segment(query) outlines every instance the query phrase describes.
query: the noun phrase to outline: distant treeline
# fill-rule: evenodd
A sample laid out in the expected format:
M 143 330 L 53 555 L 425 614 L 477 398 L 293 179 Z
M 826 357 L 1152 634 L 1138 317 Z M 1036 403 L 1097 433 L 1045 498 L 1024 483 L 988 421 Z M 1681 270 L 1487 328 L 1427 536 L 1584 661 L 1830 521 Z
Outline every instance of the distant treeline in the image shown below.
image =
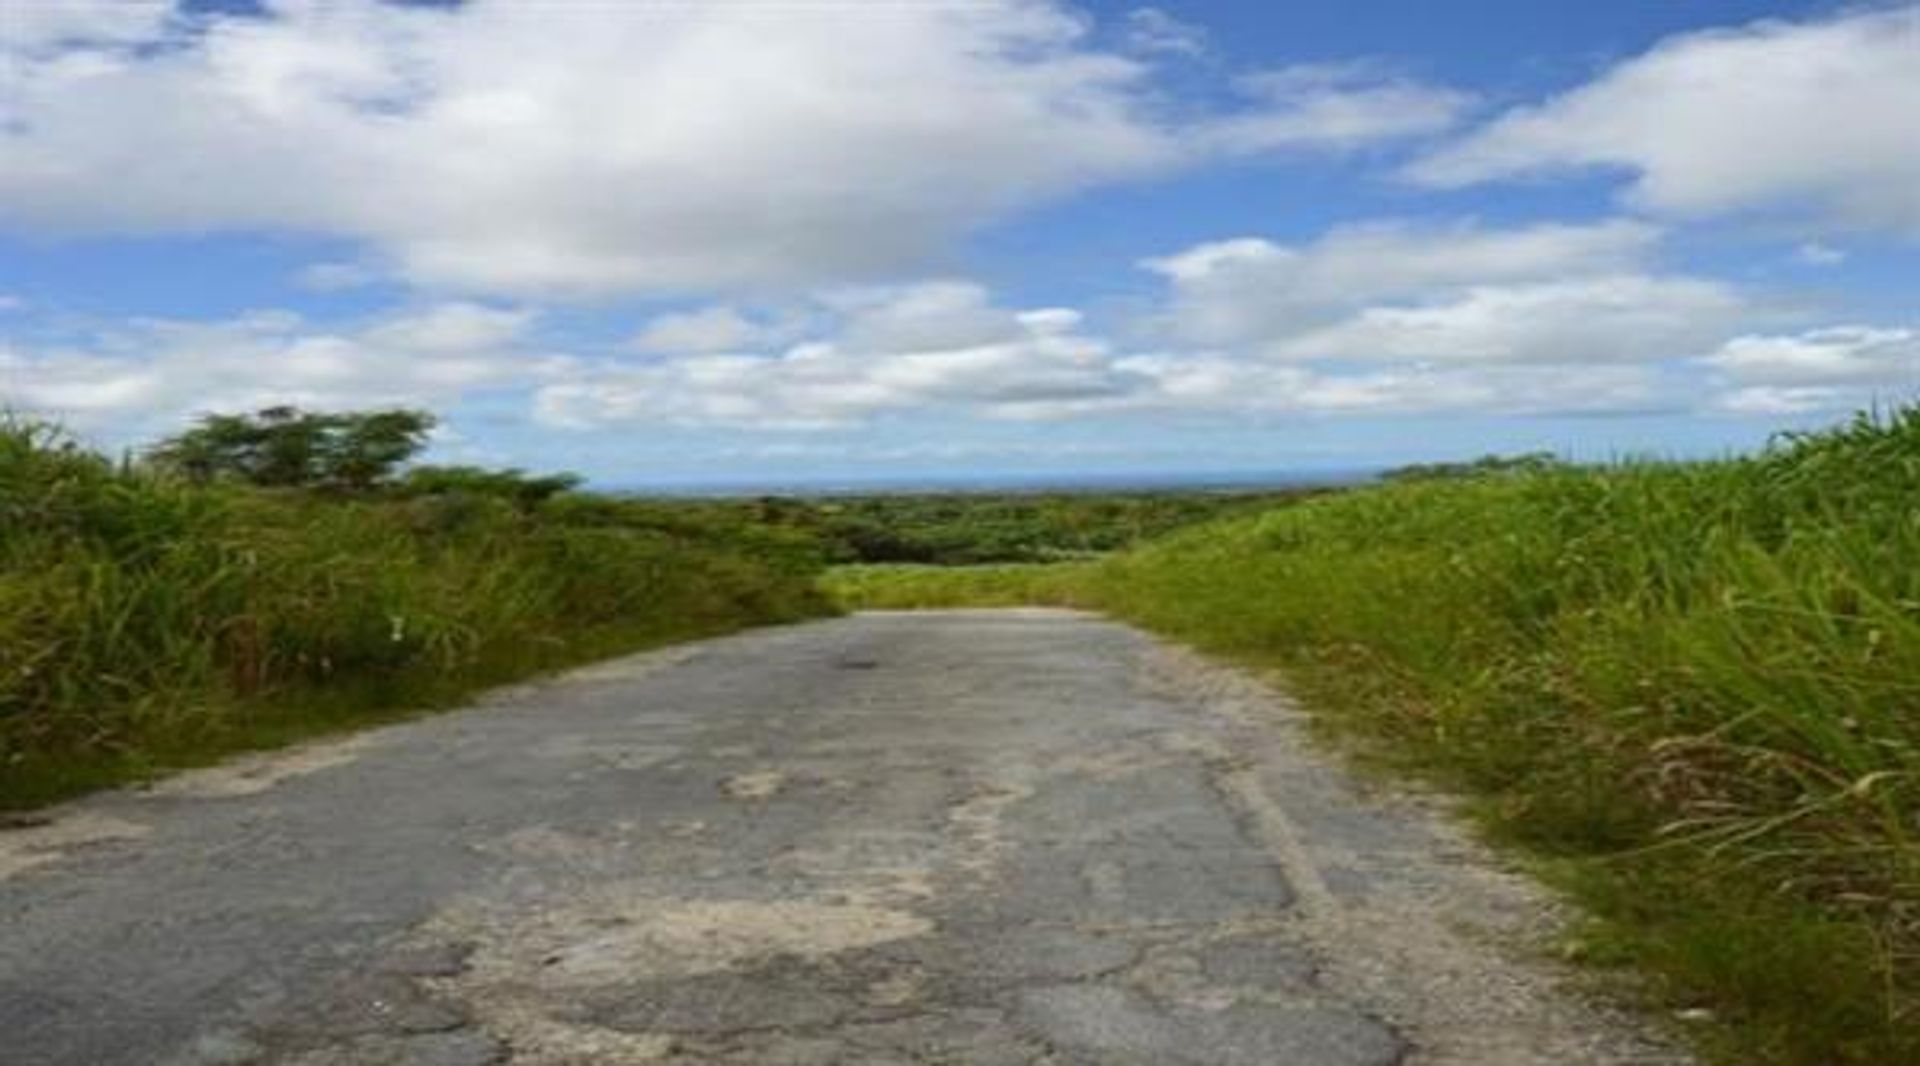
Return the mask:
M 1253 492 L 1136 492 L 885 495 L 813 499 L 778 497 L 734 501 L 656 502 L 651 505 L 669 513 L 706 513 L 799 531 L 816 540 L 827 557 L 835 563 L 919 563 L 945 565 L 1042 562 L 1091 557 L 1116 551 L 1192 524 L 1234 514 L 1258 512 L 1330 490 L 1315 488 Z

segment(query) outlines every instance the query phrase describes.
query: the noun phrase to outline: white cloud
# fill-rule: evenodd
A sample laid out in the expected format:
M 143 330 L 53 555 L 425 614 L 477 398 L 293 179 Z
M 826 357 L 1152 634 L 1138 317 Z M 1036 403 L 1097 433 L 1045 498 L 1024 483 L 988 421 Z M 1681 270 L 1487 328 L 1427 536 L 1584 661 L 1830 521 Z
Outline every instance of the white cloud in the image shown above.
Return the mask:
M 1719 391 L 1711 405 L 1726 412 L 1751 415 L 1783 415 L 1813 412 L 1839 412 L 1887 402 L 1910 402 L 1920 395 L 1920 329 L 1839 326 L 1786 335 L 1743 335 L 1730 340 L 1699 362 L 1714 374 Z
M 1182 344 L 1235 348 L 1282 359 L 1520 362 L 1644 361 L 1699 351 L 1723 338 L 1742 304 L 1731 291 L 1713 281 L 1649 274 L 1642 263 L 1658 241 L 1659 231 L 1638 222 L 1613 221 L 1582 225 L 1550 224 L 1501 229 L 1475 224 L 1374 224 L 1337 229 L 1308 244 L 1288 246 L 1253 237 L 1209 243 L 1143 264 L 1168 279 L 1172 296 L 1159 324 L 1165 335 Z
M 581 427 L 615 424 L 716 424 L 781 429 L 834 427 L 888 414 L 943 409 L 994 418 L 1048 417 L 1120 400 L 1130 384 L 1113 368 L 1109 345 L 1080 331 L 1078 314 L 1060 309 L 1017 311 L 995 306 L 980 286 L 946 280 L 892 288 L 830 293 L 820 297 L 821 313 L 831 318 L 831 328 L 815 338 L 771 354 L 701 354 L 663 360 L 606 360 L 537 390 L 535 415 L 548 424 Z
M 1450 115 L 1452 93 L 1350 72 L 1282 75 L 1256 83 L 1258 98 L 1242 113 L 1197 112 L 1174 120 L 1149 65 L 1094 47 L 1083 18 L 1043 0 L 985 0 L 964 4 L 535 4 L 490 0 L 433 8 L 359 0 L 283 0 L 263 16 L 205 15 L 109 20 L 110 3 L 89 0 L 72 19 L 35 16 L 0 49 L 0 226 L 88 232 L 302 231 L 365 242 L 362 265 L 318 269 L 308 282 L 333 287 L 384 269 L 416 284 L 484 294 L 573 297 L 822 283 L 882 275 L 919 261 L 967 229 L 1053 196 L 1202 163 L 1220 153 L 1351 145 L 1431 130 Z
M 1742 317 L 1743 303 L 1729 288 L 1717 282 L 1681 277 L 1612 275 L 1554 282 L 1474 287 L 1445 301 L 1408 306 L 1371 307 L 1338 324 L 1274 342 L 1268 350 L 1285 358 L 1371 360 L 1413 362 L 1523 362 L 1589 366 L 1600 363 L 1643 363 L 1688 356 L 1715 342 Z
M 1204 54 L 1207 49 L 1207 33 L 1203 28 L 1180 20 L 1158 8 L 1142 7 L 1127 13 L 1124 26 L 1124 39 L 1129 49 L 1146 54 L 1168 54 L 1192 57 Z
M 1343 150 L 1439 133 L 1455 126 L 1472 102 L 1471 95 L 1382 72 L 1367 64 L 1313 65 L 1277 69 L 1241 78 L 1240 88 L 1260 105 L 1246 114 L 1213 122 L 1198 132 L 1198 143 L 1210 151 L 1245 153 L 1284 149 Z
M 452 303 L 388 317 L 352 330 L 327 329 L 288 312 L 259 312 L 217 322 L 142 320 L 55 346 L 0 345 L 0 405 L 125 440 L 166 431 L 196 412 L 246 410 L 285 402 L 324 410 L 407 404 L 443 408 L 480 389 L 524 387 L 564 371 L 570 361 L 529 351 L 523 344 L 528 313 Z
M 715 306 L 686 311 L 663 314 L 650 321 L 634 338 L 633 346 L 641 350 L 670 354 L 707 353 L 743 350 L 761 345 L 777 332 L 767 325 L 750 319 L 732 306 Z
M 1009 419 L 1058 419 L 1146 414 L 1205 417 L 1415 412 L 1637 412 L 1689 402 L 1671 387 L 1675 361 L 1709 350 L 1723 338 L 1739 300 L 1711 281 L 1625 273 L 1655 236 L 1643 225 L 1611 224 L 1501 231 L 1466 225 L 1433 227 L 1377 226 L 1340 231 L 1300 249 L 1249 239 L 1201 246 L 1149 264 L 1173 283 L 1174 299 L 1165 330 L 1176 342 L 1160 350 L 1128 351 L 1087 330 L 1082 315 L 1070 308 L 1007 309 L 978 284 L 957 280 L 822 293 L 806 340 L 779 351 L 600 362 L 538 391 L 538 416 L 552 424 L 582 427 L 662 423 L 784 428 L 837 427 L 874 418 L 935 412 Z
M 1920 393 L 1920 330 L 1842 325 L 1790 335 L 1743 335 L 1730 340 L 1701 361 L 1730 383 L 1741 388 L 1765 388 L 1770 395 L 1781 390 L 1848 387 L 1857 398 L 1877 389 L 1910 394 Z
M 411 353 L 452 354 L 505 350 L 519 340 L 535 317 L 535 312 L 523 309 L 501 309 L 473 303 L 452 302 L 384 322 L 367 331 L 364 338 L 370 346 Z
M 1848 228 L 1887 228 L 1920 235 L 1920 4 L 1855 11 L 1818 22 L 1763 21 L 1741 28 L 1677 36 L 1574 90 L 1535 106 L 1518 108 L 1418 162 L 1409 172 L 1415 180 L 1443 187 L 1578 168 L 1623 168 L 1633 174 L 1630 202 L 1649 211 L 1684 216 L 1759 210 L 1803 212 L 1817 223 Z
M 1674 381 L 1683 361 L 1712 349 L 1757 313 L 1737 291 L 1715 280 L 1659 273 L 1649 265 L 1661 233 L 1645 223 L 1618 221 L 1497 228 L 1475 223 L 1376 223 L 1336 229 L 1311 242 L 1288 246 L 1257 237 L 1206 243 L 1142 264 L 1168 281 L 1169 296 L 1153 330 L 1176 354 L 1120 360 L 1120 367 L 1152 378 L 1160 398 L 1177 407 L 1340 413 L 1366 411 L 1598 412 L 1664 409 L 1692 402 Z
M 341 330 L 278 311 L 217 323 L 141 322 L 64 347 L 10 351 L 0 401 L 89 424 L 168 423 L 191 411 L 289 402 L 322 407 L 412 402 L 444 408 L 479 393 L 524 404 L 540 423 L 570 427 L 722 426 L 769 430 L 813 429 L 928 415 L 1035 420 L 1151 415 L 1204 418 L 1403 412 L 1635 412 L 1686 400 L 1671 384 L 1676 361 L 1716 350 L 1744 309 L 1738 295 L 1713 281 L 1648 273 L 1643 262 L 1659 234 L 1641 223 L 1608 222 L 1498 229 L 1471 223 L 1354 225 L 1295 246 L 1252 237 L 1200 245 L 1144 264 L 1168 283 L 1151 344 L 1120 347 L 1069 306 L 1010 307 L 969 279 L 938 279 L 897 286 L 832 287 L 771 307 L 718 303 L 657 316 L 640 328 L 629 353 L 572 357 L 543 352 L 530 309 L 448 301 Z M 1830 383 L 1831 364 L 1812 381 L 1783 380 L 1750 341 L 1692 365 L 1743 387 Z M 1810 346 L 1845 342 L 1850 360 L 1871 359 L 1862 345 L 1908 343 L 1907 335 L 1806 334 L 1790 357 L 1811 362 Z
M 1029 331 L 1016 315 L 993 305 L 989 292 L 981 285 L 965 281 L 942 280 L 900 287 L 847 290 L 826 294 L 825 301 L 845 317 L 838 342 L 841 347 L 860 353 L 906 353 L 970 349 L 1018 340 Z
M 646 322 L 634 344 L 597 355 L 553 354 L 532 310 L 467 302 L 432 304 L 344 328 L 323 326 L 286 312 L 261 312 L 222 322 L 141 321 L 62 344 L 0 346 L 0 403 L 130 435 L 169 429 L 188 413 L 290 403 L 328 408 L 409 402 L 445 410 L 470 400 L 518 406 L 544 425 L 615 431 L 700 425 L 782 432 L 939 417 L 1015 420 L 1280 418 L 1406 413 L 1614 413 L 1701 408 L 1776 414 L 1854 404 L 1920 385 L 1920 332 L 1849 326 L 1786 335 L 1734 334 L 1765 315 L 1720 282 L 1655 272 L 1645 263 L 1658 233 L 1633 222 L 1495 229 L 1471 223 L 1349 227 L 1294 246 L 1251 237 L 1196 246 L 1147 264 L 1168 286 L 1151 340 L 1119 345 L 1072 307 L 1007 305 L 975 281 L 948 278 L 894 286 L 833 287 L 776 305 L 720 304 L 678 311 Z M 45 336 L 48 323 L 29 318 L 27 335 Z
M 1675 398 L 1661 370 L 1648 366 L 1403 366 L 1351 371 L 1335 371 L 1218 356 L 1134 356 L 1120 361 L 1121 368 L 1152 381 L 1145 405 L 1156 410 L 1212 415 L 1539 414 L 1608 414 L 1670 408 L 1686 402 Z
M 1285 246 L 1260 238 L 1242 238 L 1201 244 L 1168 256 L 1145 260 L 1143 266 L 1170 279 L 1182 291 L 1197 293 L 1214 286 L 1232 289 L 1244 285 L 1267 295 L 1287 293 L 1294 302 L 1318 304 L 1363 301 L 1441 286 L 1537 279 L 1543 275 L 1616 269 L 1636 262 L 1659 241 L 1659 231 L 1642 223 L 1619 220 L 1590 224 L 1544 224 L 1515 228 L 1490 228 L 1470 220 L 1445 223 L 1376 222 L 1338 227 L 1307 245 Z
M 348 262 L 318 262 L 301 269 L 296 276 L 296 282 L 306 288 L 319 292 L 333 292 L 357 288 L 378 282 L 383 276 L 379 269 L 366 263 Z
M 1711 406 L 1721 412 L 1734 415 L 1772 417 L 1838 410 L 1848 405 L 1844 390 L 1828 387 L 1812 387 L 1750 386 L 1733 389 L 1717 396 Z

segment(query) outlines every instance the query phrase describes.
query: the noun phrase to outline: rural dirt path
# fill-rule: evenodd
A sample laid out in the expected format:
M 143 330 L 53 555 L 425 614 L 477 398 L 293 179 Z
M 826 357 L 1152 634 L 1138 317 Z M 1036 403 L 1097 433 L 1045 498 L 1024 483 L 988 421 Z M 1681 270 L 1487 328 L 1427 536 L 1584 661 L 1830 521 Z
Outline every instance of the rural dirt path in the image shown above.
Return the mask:
M 879 613 L 752 633 L 622 660 L 496 694 L 475 708 L 88 799 L 51 812 L 48 824 L 0 831 L 0 1062 L 47 1064 L 380 1063 L 1123 1064 L 1649 1063 L 1681 1060 L 1629 1021 L 1585 1005 L 1528 947 L 1550 924 L 1550 909 L 1414 799 L 1364 795 L 1303 742 L 1292 710 L 1268 689 L 1115 624 L 1067 611 Z

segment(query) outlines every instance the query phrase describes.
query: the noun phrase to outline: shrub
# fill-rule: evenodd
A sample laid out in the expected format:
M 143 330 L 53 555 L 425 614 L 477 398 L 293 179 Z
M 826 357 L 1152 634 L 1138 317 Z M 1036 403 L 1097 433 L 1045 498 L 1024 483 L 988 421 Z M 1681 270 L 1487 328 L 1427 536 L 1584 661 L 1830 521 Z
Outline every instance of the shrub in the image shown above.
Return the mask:
M 812 584 L 819 554 L 784 532 L 713 523 L 694 529 L 649 522 L 615 500 L 601 506 L 458 493 L 412 499 L 264 491 L 231 482 L 195 484 L 158 468 L 112 465 L 42 426 L 0 425 L 0 804 L 19 804 L 347 721 L 456 697 L 474 686 L 646 643 L 817 613 L 823 605 Z

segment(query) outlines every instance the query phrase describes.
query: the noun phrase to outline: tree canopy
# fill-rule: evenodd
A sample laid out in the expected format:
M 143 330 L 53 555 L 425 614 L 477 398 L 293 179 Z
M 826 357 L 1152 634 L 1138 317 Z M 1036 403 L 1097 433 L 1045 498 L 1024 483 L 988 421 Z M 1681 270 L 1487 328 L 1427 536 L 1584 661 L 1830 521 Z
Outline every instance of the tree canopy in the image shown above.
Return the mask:
M 235 479 L 261 486 L 331 488 L 362 491 L 390 481 L 398 467 L 422 450 L 436 419 L 427 412 L 400 408 L 367 412 L 316 413 L 289 406 L 275 406 L 248 415 L 212 414 L 204 416 L 192 428 L 161 442 L 149 454 L 154 461 L 198 480 Z

